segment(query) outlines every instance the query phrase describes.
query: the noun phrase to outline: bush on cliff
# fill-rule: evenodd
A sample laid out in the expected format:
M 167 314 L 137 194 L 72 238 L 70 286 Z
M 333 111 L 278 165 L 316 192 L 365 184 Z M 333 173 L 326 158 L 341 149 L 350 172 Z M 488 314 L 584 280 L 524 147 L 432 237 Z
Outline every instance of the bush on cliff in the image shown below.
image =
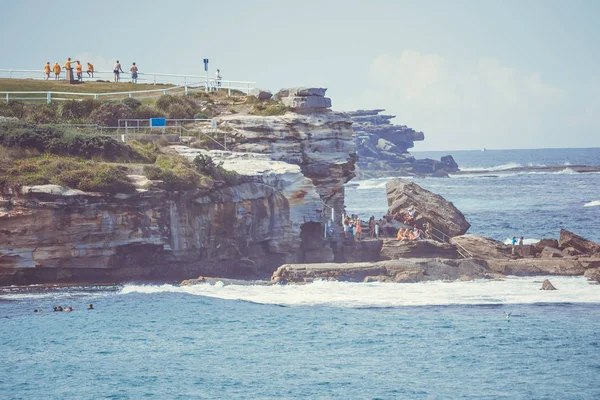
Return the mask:
M 17 160 L 12 167 L 7 169 L 4 178 L 0 178 L 0 188 L 4 191 L 8 188 L 16 189 L 25 186 L 51 184 L 55 184 L 75 189 L 91 192 L 118 193 L 135 193 L 135 187 L 127 176 L 126 168 L 122 166 L 104 164 L 78 160 L 73 158 L 53 156 L 42 156 L 28 159 Z
M 201 174 L 209 176 L 217 180 L 221 180 L 228 184 L 233 185 L 238 184 L 242 182 L 242 178 L 237 172 L 228 170 L 222 167 L 222 164 L 216 164 L 211 157 L 207 155 L 200 154 L 195 157 L 193 161 L 196 168 Z
M 109 161 L 129 162 L 133 161 L 150 163 L 155 161 L 157 152 L 155 148 L 151 146 L 141 147 L 136 144 L 130 146 L 110 136 L 93 135 L 81 133 L 64 128 L 51 125 L 34 125 L 21 122 L 6 122 L 0 124 L 0 145 L 10 148 L 18 148 L 35 149 L 41 153 L 88 158 L 98 158 Z
M 96 109 L 100 108 L 102 104 L 100 101 L 92 99 L 87 99 L 82 101 L 72 100 L 66 101 L 62 104 L 60 114 L 62 120 L 67 121 L 77 121 L 84 122 Z
M 249 113 L 254 115 L 271 116 L 282 115 L 289 111 L 289 107 L 285 106 L 283 103 L 273 100 L 261 101 L 251 100 L 249 101 L 252 105 L 252 109 Z
M 196 171 L 185 157 L 172 155 L 160 155 L 157 159 L 154 165 L 144 166 L 144 175 L 151 180 L 159 180 L 164 182 L 165 189 L 172 190 L 192 190 L 198 188 L 211 188 L 213 185 L 213 180 L 208 176 L 203 175 Z

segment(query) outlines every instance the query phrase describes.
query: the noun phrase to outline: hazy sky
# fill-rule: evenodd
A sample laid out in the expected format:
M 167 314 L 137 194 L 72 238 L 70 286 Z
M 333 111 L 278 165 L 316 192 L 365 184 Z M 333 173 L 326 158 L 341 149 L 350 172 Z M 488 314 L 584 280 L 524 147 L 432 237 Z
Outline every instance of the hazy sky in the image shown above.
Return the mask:
M 68 56 L 95 63 L 97 69 L 110 69 L 117 57 L 126 68 L 135 60 L 142 72 L 202 74 L 202 58 L 209 58 L 211 71 L 220 67 L 224 79 L 257 81 L 259 86 L 275 91 L 288 86 L 325 86 L 336 110 L 383 108 L 398 117 L 393 121 L 425 132 L 425 142 L 417 143 L 414 150 L 439 150 L 495 148 L 600 147 L 600 23 L 600 1 L 534 1 L 530 0 L 510 1 L 352 1 L 307 0 L 297 1 L 206 1 L 192 0 L 103 2 L 97 1 L 1 1 L 0 26 L 0 68 L 41 69 L 46 61 L 65 61 Z

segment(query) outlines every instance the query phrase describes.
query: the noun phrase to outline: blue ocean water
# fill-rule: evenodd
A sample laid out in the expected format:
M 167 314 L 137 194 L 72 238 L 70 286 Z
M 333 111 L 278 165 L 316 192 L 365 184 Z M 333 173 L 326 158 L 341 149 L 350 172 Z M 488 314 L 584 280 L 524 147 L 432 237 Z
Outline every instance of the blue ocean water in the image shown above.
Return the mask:
M 600 286 L 588 283 L 583 277 L 550 277 L 557 291 L 539 291 L 543 277 L 509 278 L 501 281 L 429 282 L 412 284 L 323 282 L 282 286 L 204 284 L 185 288 L 170 284 L 58 288 L 0 288 L 0 399 L 276 399 L 415 399 L 600 399 Z M 495 178 L 461 177 L 446 179 L 425 179 L 418 182 L 454 201 L 473 224 L 472 231 L 499 238 L 525 231 L 528 237 L 556 236 L 561 225 L 598 241 L 597 219 L 600 206 L 589 205 L 600 199 L 598 188 L 600 174 L 522 174 Z M 367 214 L 385 212 L 384 180 L 363 181 L 348 191 L 348 210 Z M 528 161 L 503 154 L 504 159 L 473 166 L 489 168 Z M 560 159 L 577 165 L 577 150 L 567 150 Z M 50 312 L 55 305 L 76 307 L 73 312 Z M 456 157 L 461 166 L 469 167 L 467 156 Z M 94 303 L 95 310 L 86 310 L 87 303 Z
M 522 236 L 531 242 L 544 238 L 558 238 L 561 227 L 600 243 L 600 173 L 577 173 L 569 169 L 567 165 L 600 165 L 600 148 L 585 149 L 492 150 L 488 151 L 461 151 L 452 153 L 462 170 L 487 169 L 489 174 L 482 175 L 456 175 L 448 179 L 436 178 L 414 178 L 415 182 L 453 202 L 463 213 L 472 226 L 468 233 L 481 234 L 503 241 L 513 236 Z M 389 178 L 364 181 L 352 181 L 346 192 L 348 212 L 357 214 L 366 219 L 372 215 L 379 217 L 387 211 L 387 201 L 385 193 L 385 185 Z M 566 170 L 551 173 L 539 172 L 505 173 L 506 169 L 531 165 L 566 165 Z M 414 153 L 416 157 L 438 159 L 447 152 Z

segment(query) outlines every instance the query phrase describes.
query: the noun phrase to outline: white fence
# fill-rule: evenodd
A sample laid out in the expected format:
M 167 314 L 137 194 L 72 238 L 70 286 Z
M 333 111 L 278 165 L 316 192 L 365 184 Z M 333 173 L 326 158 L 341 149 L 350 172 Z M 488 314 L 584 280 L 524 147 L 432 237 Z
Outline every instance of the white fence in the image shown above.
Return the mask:
M 68 100 L 79 98 L 92 98 L 97 99 L 109 97 L 115 98 L 130 97 L 142 98 L 178 92 L 186 94 L 190 91 L 197 90 L 211 91 L 216 90 L 227 90 L 230 96 L 232 90 L 242 91 L 248 94 L 256 82 L 243 81 L 219 80 L 205 76 L 195 75 L 184 75 L 153 73 L 138 73 L 138 82 L 143 83 L 176 85 L 168 88 L 148 90 L 104 93 L 88 93 L 43 91 L 0 91 L 0 99 L 7 101 L 11 100 L 34 101 L 45 101 L 49 103 L 54 100 Z M 0 78 L 32 79 L 41 80 L 46 78 L 43 70 L 30 70 L 0 69 Z M 113 81 L 113 71 L 95 71 L 93 78 L 87 76 L 87 72 L 83 73 L 84 81 L 95 81 L 99 79 Z M 121 73 L 121 82 L 130 82 L 130 73 Z M 51 73 L 50 81 L 54 79 L 55 74 Z

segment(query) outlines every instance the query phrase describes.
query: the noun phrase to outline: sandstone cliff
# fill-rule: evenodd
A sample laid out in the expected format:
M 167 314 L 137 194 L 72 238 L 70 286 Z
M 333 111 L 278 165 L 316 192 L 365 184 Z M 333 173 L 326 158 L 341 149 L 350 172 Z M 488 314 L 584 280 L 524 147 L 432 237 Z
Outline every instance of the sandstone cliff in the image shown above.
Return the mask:
M 294 111 L 279 116 L 231 115 L 218 118 L 218 129 L 228 133 L 228 151 L 208 151 L 174 145 L 176 151 L 192 159 L 199 153 L 209 154 L 226 169 L 237 171 L 243 178 L 239 184 L 210 189 L 181 192 L 139 188 L 136 194 L 112 196 L 100 193 L 88 193 L 49 185 L 26 188 L 20 194 L 0 197 L 0 285 L 68 281 L 116 281 L 184 278 L 201 275 L 232 277 L 267 277 L 282 263 L 312 261 L 327 262 L 336 259 L 330 243 L 323 239 L 325 227 L 334 225 L 343 210 L 344 184 L 353 177 L 355 154 L 351 121 L 346 115 L 329 111 L 330 100 L 316 101 L 313 97 L 323 97 L 324 90 L 308 91 L 288 90 L 297 97 L 289 101 Z M 301 98 L 310 98 L 308 107 Z

